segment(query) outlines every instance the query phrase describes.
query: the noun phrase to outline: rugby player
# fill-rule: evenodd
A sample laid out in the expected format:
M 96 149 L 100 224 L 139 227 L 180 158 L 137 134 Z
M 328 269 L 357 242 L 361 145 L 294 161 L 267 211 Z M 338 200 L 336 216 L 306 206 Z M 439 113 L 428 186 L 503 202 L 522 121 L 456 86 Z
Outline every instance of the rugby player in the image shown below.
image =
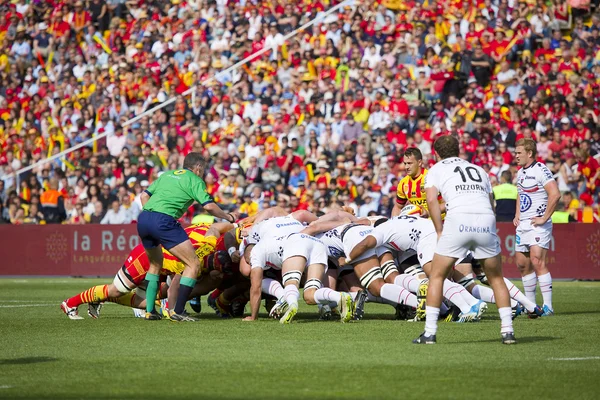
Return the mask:
M 524 138 L 517 141 L 515 153 L 517 163 L 521 168 L 517 174 L 517 188 L 519 196 L 517 203 L 515 218 L 513 222 L 516 227 L 516 263 L 521 273 L 525 294 L 534 304 L 536 299 L 536 288 L 538 281 L 543 299 L 543 316 L 550 316 L 554 314 L 552 302 L 552 280 L 551 275 L 546 265 L 546 255 L 552 239 L 552 222 L 551 217 L 555 210 L 561 195 L 552 173 L 546 166 L 536 160 L 537 152 L 536 143 L 532 139 Z
M 94 319 L 98 318 L 102 302 L 108 301 L 136 308 L 145 307 L 146 300 L 143 292 L 136 294 L 133 290 L 140 286 L 144 287 L 145 277 L 151 265 L 141 244 L 133 249 L 116 275 L 112 283 L 103 285 L 94 286 L 62 302 L 61 309 L 70 319 L 75 320 L 83 319 L 78 313 L 79 305 L 88 303 L 88 315 Z M 185 229 L 186 234 L 194 247 L 195 252 L 201 263 L 201 272 L 206 272 L 209 262 L 217 261 L 217 269 L 222 269 L 222 262 L 224 254 L 220 254 L 218 258 L 209 258 L 217 253 L 220 246 L 222 234 L 232 229 L 233 225 L 229 223 L 216 223 L 209 226 L 205 224 L 193 225 Z M 164 278 L 168 275 L 174 276 L 181 273 L 184 268 L 183 263 L 163 248 L 164 258 L 160 273 Z M 161 284 L 160 298 L 165 298 L 167 294 L 166 286 Z
M 253 321 L 258 319 L 258 312 L 260 304 L 264 270 L 271 269 L 281 269 L 285 298 L 288 308 L 279 321 L 283 324 L 289 324 L 293 319 L 298 311 L 299 285 L 305 269 L 307 274 L 306 282 L 304 288 L 304 299 L 307 304 L 333 304 L 340 308 L 340 318 L 342 322 L 348 322 L 352 317 L 354 303 L 351 296 L 347 293 L 341 293 L 328 288 L 323 288 L 321 283 L 327 268 L 327 251 L 323 242 L 309 235 L 301 233 L 293 233 L 287 236 L 277 238 L 263 237 L 258 244 L 252 244 L 248 246 L 251 252 L 250 261 L 251 268 L 250 275 L 251 284 L 250 297 L 251 315 L 245 318 L 244 321 Z
M 464 259 L 469 251 L 473 251 L 473 257 L 481 261 L 493 291 L 500 316 L 502 344 L 516 344 L 512 322 L 512 311 L 510 305 L 510 296 L 502 274 L 499 239 L 496 233 L 496 221 L 493 207 L 494 203 L 490 180 L 483 169 L 459 158 L 459 142 L 454 136 L 441 136 L 434 142 L 434 151 L 438 162 L 430 169 L 425 181 L 425 187 L 429 212 L 437 234 L 438 240 L 432 262 L 426 304 L 426 318 L 425 331 L 412 343 L 419 344 L 435 344 L 442 297 L 444 280 L 458 260 Z M 444 225 L 438 200 L 440 192 L 446 203 L 446 217 Z
M 413 308 L 417 307 L 417 297 L 401 286 L 385 282 L 380 266 L 379 256 L 384 253 L 379 254 L 377 250 L 373 249 L 352 260 L 345 258 L 363 238 L 372 231 L 371 222 L 367 219 L 349 223 L 351 215 L 346 213 L 345 219 L 341 211 L 337 214 L 326 215 L 308 226 L 302 232 L 311 235 L 316 235 L 325 243 L 329 257 L 341 259 L 343 263 L 352 267 L 362 286 L 374 297 L 381 297 L 393 305 L 404 304 Z M 362 317 L 364 298 L 357 298 L 357 310 L 358 318 Z
M 392 250 L 401 251 L 416 250 L 422 268 L 428 276 L 431 272 L 431 260 L 433 259 L 436 242 L 435 228 L 431 220 L 412 216 L 402 216 L 388 220 L 384 217 L 377 221 L 374 228 L 356 245 L 348 255 L 347 261 L 351 261 L 361 257 L 364 253 L 384 246 Z M 473 297 L 460 285 L 445 279 L 443 283 L 444 297 L 460 308 L 461 312 L 457 319 L 458 322 L 467 322 L 479 319 L 488 307 L 484 302 Z M 403 274 L 396 277 L 394 283 L 414 293 L 418 293 L 421 289 L 421 282 L 412 275 Z M 420 320 L 424 314 L 424 302 L 417 305 L 417 316 Z M 441 311 L 442 315 L 447 313 L 447 308 Z

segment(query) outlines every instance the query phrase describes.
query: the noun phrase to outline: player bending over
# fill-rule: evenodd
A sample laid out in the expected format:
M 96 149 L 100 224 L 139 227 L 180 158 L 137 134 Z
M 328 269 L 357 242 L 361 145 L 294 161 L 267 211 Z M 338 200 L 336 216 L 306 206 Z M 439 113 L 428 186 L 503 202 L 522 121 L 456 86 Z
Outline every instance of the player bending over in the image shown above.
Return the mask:
M 78 313 L 79 305 L 88 303 L 88 315 L 93 318 L 98 318 L 102 302 L 107 301 L 137 308 L 144 307 L 146 303 L 145 299 L 135 295 L 134 289 L 140 286 L 144 289 L 145 278 L 150 266 L 144 247 L 140 244 L 133 249 L 116 275 L 112 283 L 103 285 L 94 286 L 62 302 L 61 308 L 70 319 L 77 320 L 82 318 Z M 193 246 L 197 256 L 201 261 L 201 266 L 205 266 L 208 260 L 208 256 L 215 255 L 217 246 L 217 240 L 222 234 L 234 226 L 228 223 L 216 223 L 211 226 L 203 224 L 190 226 L 185 231 Z M 163 265 L 160 272 L 160 276 L 175 275 L 184 268 L 183 264 L 167 250 L 163 249 L 164 254 Z M 161 285 L 160 298 L 165 298 L 167 294 L 166 285 Z M 216 258 L 218 266 L 223 255 L 222 255 Z
M 247 321 L 257 320 L 260 304 L 264 270 L 271 269 L 281 269 L 284 288 L 284 295 L 288 306 L 287 310 L 280 320 L 281 324 L 288 324 L 292 321 L 298 310 L 299 286 L 305 268 L 307 273 L 306 283 L 304 287 L 304 299 L 306 303 L 312 305 L 322 303 L 339 307 L 341 322 L 348 322 L 352 317 L 354 305 L 351 296 L 347 293 L 341 293 L 328 288 L 323 288 L 321 283 L 327 268 L 327 251 L 324 244 L 319 240 L 311 236 L 300 233 L 293 233 L 286 237 L 281 237 L 274 240 L 265 238 L 251 248 L 250 262 L 251 266 L 250 277 L 251 282 L 250 297 L 251 315 L 243 319 Z

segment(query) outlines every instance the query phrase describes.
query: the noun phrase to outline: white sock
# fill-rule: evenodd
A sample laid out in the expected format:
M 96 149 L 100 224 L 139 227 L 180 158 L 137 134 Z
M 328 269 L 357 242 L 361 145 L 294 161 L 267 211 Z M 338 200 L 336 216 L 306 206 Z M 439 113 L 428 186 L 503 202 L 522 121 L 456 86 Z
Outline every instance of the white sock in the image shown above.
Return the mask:
M 535 302 L 530 301 L 528 297 L 523 294 L 513 283 L 506 278 L 503 278 L 509 291 L 511 298 L 519 302 L 526 308 L 528 312 L 533 312 L 536 306 Z M 511 304 L 512 307 L 512 301 Z
M 315 302 L 319 304 L 326 304 L 335 303 L 337 306 L 341 300 L 341 294 L 338 292 L 328 288 L 322 288 L 315 291 L 314 296 Z
M 543 300 L 544 305 L 553 310 L 552 301 L 552 280 L 551 275 L 548 271 L 548 273 L 541 275 L 537 277 L 540 286 L 540 290 L 542 294 Z
M 437 330 L 437 324 L 440 312 L 440 308 L 430 306 L 426 306 L 426 315 L 425 332 L 426 336 L 431 336 L 436 334 Z
M 472 290 L 471 293 L 475 298 L 479 299 L 488 303 L 495 303 L 495 299 L 493 290 L 490 288 L 485 286 L 479 285 L 475 285 Z
M 523 283 L 525 296 L 532 302 L 535 303 L 536 301 L 536 294 L 537 276 L 534 271 L 530 274 L 526 275 L 521 278 Z
M 368 290 L 367 292 L 367 302 L 383 304 L 388 304 L 393 306 L 397 305 L 397 303 L 390 301 L 387 300 L 381 297 L 372 295 Z
M 285 286 L 284 290 L 285 294 L 285 298 L 288 304 L 298 306 L 298 303 L 300 296 L 298 288 L 294 285 L 287 285 L 289 286 Z
M 394 284 L 402 287 L 408 290 L 413 293 L 417 293 L 420 282 L 420 281 L 413 276 L 411 275 L 406 274 L 402 274 L 398 276 L 394 279 Z
M 445 279 L 443 286 L 443 294 L 446 299 L 450 301 L 459 308 L 460 308 L 461 312 L 466 313 L 470 311 L 471 306 L 461 295 L 461 290 L 465 290 L 462 286 Z
M 500 315 L 501 323 L 501 334 L 514 332 L 512 322 L 512 311 L 510 307 L 502 307 L 498 309 Z
M 273 279 L 269 278 L 263 278 L 262 285 L 262 292 L 273 296 L 279 299 L 284 295 L 284 290 L 281 284 L 277 281 Z
M 418 307 L 417 306 L 417 297 L 406 289 L 397 285 L 386 283 L 381 288 L 380 293 L 383 298 L 387 300 L 396 304 L 405 304 L 414 308 Z

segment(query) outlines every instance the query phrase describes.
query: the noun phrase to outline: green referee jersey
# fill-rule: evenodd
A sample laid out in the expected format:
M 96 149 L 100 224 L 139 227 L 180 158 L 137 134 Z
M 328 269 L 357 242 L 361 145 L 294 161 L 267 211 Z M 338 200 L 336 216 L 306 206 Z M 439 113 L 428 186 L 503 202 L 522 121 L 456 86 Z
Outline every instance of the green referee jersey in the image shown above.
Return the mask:
M 172 216 L 173 218 L 178 219 L 184 214 L 192 203 L 196 201 L 203 206 L 214 201 L 212 197 L 208 194 L 204 180 L 199 177 L 190 170 L 184 169 L 179 169 L 165 172 L 155 181 L 146 190 L 151 196 L 144 206 L 142 210 L 157 212 Z

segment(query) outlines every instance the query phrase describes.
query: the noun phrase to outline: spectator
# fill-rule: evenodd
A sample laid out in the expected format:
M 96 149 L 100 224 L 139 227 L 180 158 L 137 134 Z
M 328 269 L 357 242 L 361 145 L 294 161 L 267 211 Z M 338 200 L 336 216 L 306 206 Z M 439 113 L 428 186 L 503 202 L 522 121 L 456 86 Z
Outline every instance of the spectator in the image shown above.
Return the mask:
M 333 201 L 382 213 L 387 209 L 387 194 L 404 174 L 402 159 L 405 148 L 420 147 L 427 165 L 434 163 L 430 148 L 437 136 L 451 134 L 461 138 L 461 155 L 483 166 L 494 178 L 513 165 L 514 143 L 521 136 L 538 139 L 538 155 L 557 175 L 561 191 L 570 191 L 597 212 L 597 186 L 593 174 L 586 176 L 600 150 L 597 108 L 600 101 L 600 86 L 597 81 L 600 44 L 598 15 L 584 3 L 506 7 L 506 2 L 490 0 L 481 8 L 471 8 L 468 2 L 449 3 L 437 0 L 397 8 L 394 2 L 362 1 L 345 8 L 330 24 L 327 19 L 283 41 L 285 36 L 339 1 L 326 4 L 275 0 L 266 8 L 259 2 L 188 2 L 120 0 L 55 1 L 0 4 L 4 26 L 0 50 L 0 176 L 4 186 L 0 194 L 4 216 L 19 224 L 39 220 L 34 205 L 48 191 L 51 178 L 59 182 L 58 191 L 72 222 L 91 221 L 97 201 L 107 210 L 116 199 L 130 212 L 140 207 L 139 195 L 163 170 L 179 167 L 182 157 L 192 150 L 202 152 L 210 161 L 207 187 L 215 199 L 233 210 L 242 206 L 245 193 L 261 207 L 270 206 L 270 198 L 281 199 L 287 209 L 329 210 Z M 93 146 L 86 146 L 28 173 L 13 173 L 96 135 L 106 135 Z M 250 54 L 254 57 L 240 68 L 227 68 Z M 582 150 L 590 154 L 581 162 L 569 156 Z M 273 51 L 256 55 L 265 46 L 277 46 Z M 144 112 L 160 104 L 162 108 L 140 118 Z M 192 207 L 187 222 L 201 209 Z M 213 76 L 216 80 L 196 85 Z
M 107 211 L 105 215 L 102 219 L 100 223 L 103 224 L 124 224 L 130 222 L 127 212 L 120 204 L 119 200 L 114 200 L 111 204 L 111 208 Z

